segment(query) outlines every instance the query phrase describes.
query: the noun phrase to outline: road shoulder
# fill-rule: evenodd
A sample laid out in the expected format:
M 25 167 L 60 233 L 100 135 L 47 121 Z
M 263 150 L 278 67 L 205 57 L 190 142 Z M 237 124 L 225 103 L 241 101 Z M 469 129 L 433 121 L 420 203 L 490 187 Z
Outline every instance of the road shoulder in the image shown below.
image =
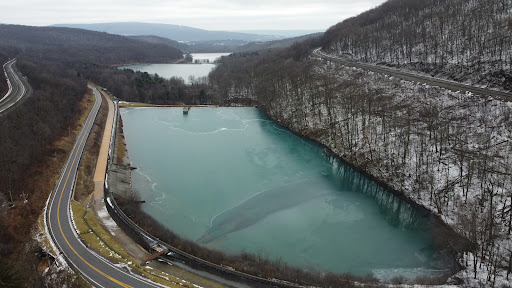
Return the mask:
M 97 216 L 105 230 L 109 231 L 111 235 L 115 237 L 133 257 L 137 259 L 141 262 L 149 256 L 150 254 L 127 235 L 123 231 L 110 216 L 105 206 L 104 197 L 104 185 L 110 146 L 110 141 L 112 133 L 112 127 L 114 120 L 114 104 L 108 95 L 102 91 L 100 92 L 108 105 L 108 114 L 102 139 L 94 176 L 94 191 L 92 195 L 92 206 L 93 206 Z

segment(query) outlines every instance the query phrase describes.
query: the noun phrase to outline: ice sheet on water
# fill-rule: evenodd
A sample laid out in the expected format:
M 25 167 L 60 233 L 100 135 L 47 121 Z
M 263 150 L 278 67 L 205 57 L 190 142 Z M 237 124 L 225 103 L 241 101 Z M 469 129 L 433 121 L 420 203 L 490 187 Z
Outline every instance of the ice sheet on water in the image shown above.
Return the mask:
M 392 268 L 390 269 L 373 269 L 372 272 L 373 276 L 380 280 L 385 281 L 391 281 L 393 278 L 402 277 L 406 279 L 412 279 L 420 277 L 428 277 L 433 278 L 451 274 L 449 270 L 443 270 L 424 268 Z

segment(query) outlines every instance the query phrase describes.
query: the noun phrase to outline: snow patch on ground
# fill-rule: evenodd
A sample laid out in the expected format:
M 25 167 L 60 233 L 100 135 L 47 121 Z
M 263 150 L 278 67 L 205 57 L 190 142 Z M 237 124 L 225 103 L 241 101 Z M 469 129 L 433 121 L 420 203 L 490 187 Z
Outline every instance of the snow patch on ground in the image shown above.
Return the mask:
M 100 210 L 98 211 L 97 212 L 97 216 L 98 215 L 102 222 L 111 233 L 114 229 L 118 229 L 118 227 L 116 223 L 110 216 L 105 206 L 102 206 Z M 107 198 L 109 202 L 110 199 L 111 198 Z
M 53 241 L 52 237 L 49 231 L 47 219 L 48 211 L 48 207 L 50 200 L 53 195 L 51 192 L 48 198 L 43 212 L 44 222 L 44 230 L 38 229 L 33 234 L 33 239 L 37 241 L 42 249 L 47 253 L 51 255 L 55 258 L 58 269 L 67 269 L 69 268 L 64 258 L 61 254 Z M 47 244 L 51 245 L 49 248 Z

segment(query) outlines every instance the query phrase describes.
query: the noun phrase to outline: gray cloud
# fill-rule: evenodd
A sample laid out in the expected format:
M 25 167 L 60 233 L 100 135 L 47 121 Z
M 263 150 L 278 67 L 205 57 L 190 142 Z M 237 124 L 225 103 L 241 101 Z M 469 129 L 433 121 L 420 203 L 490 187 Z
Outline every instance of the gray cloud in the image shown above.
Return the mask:
M 318 1 L 288 0 L 265 0 L 253 1 L 219 0 L 214 2 L 203 0 L 177 0 L 173 1 L 153 0 L 138 1 L 134 0 L 49 0 L 44 1 L 34 0 L 18 0 L 0 2 L 0 10 L 2 14 L 0 22 L 5 23 L 41 26 L 59 23 L 88 23 L 111 22 L 144 22 L 173 24 L 189 26 L 211 30 L 280 29 L 325 29 L 347 18 L 358 14 L 383 3 L 386 0 L 322 0 Z

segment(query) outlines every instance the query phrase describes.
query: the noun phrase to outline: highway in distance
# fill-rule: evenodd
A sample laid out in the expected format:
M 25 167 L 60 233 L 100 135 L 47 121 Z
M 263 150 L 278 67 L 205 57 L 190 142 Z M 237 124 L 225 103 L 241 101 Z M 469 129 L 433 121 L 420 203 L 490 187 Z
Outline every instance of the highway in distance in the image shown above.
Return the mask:
M 506 101 L 512 101 L 512 93 L 510 93 L 494 90 L 477 87 L 456 82 L 417 74 L 402 71 L 395 69 L 352 61 L 341 57 L 331 55 L 326 53 L 319 48 L 312 51 L 314 55 L 324 59 L 339 63 L 349 67 L 354 67 L 383 74 L 405 80 L 415 82 L 423 83 L 432 86 L 436 86 L 448 89 L 454 91 L 470 92 L 475 94 L 484 95 L 488 95 Z
M 49 202 L 47 214 L 48 219 L 47 224 L 51 235 L 54 242 L 66 260 L 68 264 L 78 272 L 95 287 L 122 287 L 126 288 L 135 287 L 148 288 L 165 287 L 152 282 L 140 276 L 131 274 L 115 266 L 110 262 L 88 249 L 78 238 L 78 236 L 73 226 L 70 214 L 70 206 L 79 163 L 88 137 L 101 104 L 102 100 L 99 92 L 95 88 L 89 87 L 93 90 L 95 98 L 95 103 L 77 138 L 76 142 L 61 175 L 56 189 L 53 193 Z
M 17 103 L 25 96 L 29 94 L 30 88 L 29 84 L 26 80 L 15 68 L 16 59 L 12 59 L 3 65 L 3 69 L 6 76 L 9 88 L 7 94 L 0 99 L 0 115 L 5 113 Z

